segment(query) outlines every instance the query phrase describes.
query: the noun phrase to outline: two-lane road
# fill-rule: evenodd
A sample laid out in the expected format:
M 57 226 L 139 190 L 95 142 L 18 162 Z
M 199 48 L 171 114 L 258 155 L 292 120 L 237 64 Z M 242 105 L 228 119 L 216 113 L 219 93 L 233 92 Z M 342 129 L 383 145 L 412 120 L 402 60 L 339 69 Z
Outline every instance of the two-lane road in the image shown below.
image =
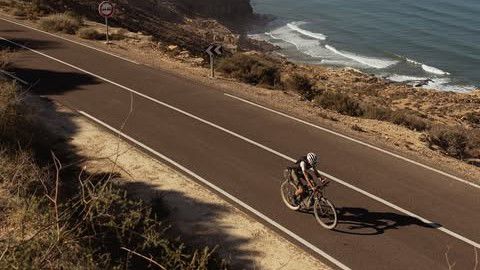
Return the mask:
M 143 148 L 150 152 L 155 151 L 172 164 L 197 177 L 201 181 L 208 181 L 212 188 L 246 210 L 253 217 L 273 228 L 290 240 L 317 256 L 325 258 L 341 269 L 446 269 L 445 252 L 449 249 L 449 257 L 457 263 L 456 269 L 474 269 L 474 246 L 480 247 L 480 188 L 460 181 L 449 176 L 335 134 L 229 96 L 220 91 L 171 73 L 136 64 L 80 45 L 0 19 L 0 44 L 22 50 L 10 71 L 23 80 L 36 83 L 32 91 L 49 97 L 86 114 L 98 123 L 119 130 L 133 104 L 133 111 L 121 132 L 135 143 L 141 143 Z M 320 152 L 321 170 L 334 177 L 337 182 L 330 187 L 327 193 L 341 213 L 337 231 L 328 231 L 321 228 L 311 215 L 288 211 L 279 197 L 279 187 L 282 171 L 290 160 L 310 151 Z

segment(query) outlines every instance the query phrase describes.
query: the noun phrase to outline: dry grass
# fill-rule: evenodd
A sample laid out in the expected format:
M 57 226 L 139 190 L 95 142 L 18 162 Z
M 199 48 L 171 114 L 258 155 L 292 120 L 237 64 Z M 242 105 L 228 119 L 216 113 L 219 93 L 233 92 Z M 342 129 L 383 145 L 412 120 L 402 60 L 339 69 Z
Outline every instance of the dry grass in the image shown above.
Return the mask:
M 311 101 L 318 93 L 313 89 L 313 85 L 309 78 L 307 76 L 295 73 L 287 79 L 285 84 L 287 89 L 295 91 L 301 95 L 305 100 L 307 100 Z
M 428 132 L 428 142 L 430 147 L 439 149 L 446 154 L 462 160 L 468 158 L 480 158 L 480 131 L 477 129 L 471 130 L 458 126 L 453 127 L 441 125 L 438 125 L 431 128 Z
M 81 19 L 77 17 L 67 13 L 56 14 L 50 15 L 39 20 L 39 27 L 45 31 L 54 32 L 62 32 L 68 34 L 75 34 L 79 30 L 83 23 Z
M 231 77 L 238 79 L 243 82 L 255 85 L 260 85 L 272 88 L 277 88 L 281 87 L 280 78 L 280 70 L 277 63 L 258 56 L 238 53 L 230 57 L 222 59 L 218 64 L 218 70 Z
M 23 19 L 36 20 L 41 17 L 49 13 L 51 10 L 48 5 L 45 4 L 46 0 L 0 0 L 0 8 L 19 18 Z
M 103 33 L 101 33 L 97 30 L 93 28 L 82 28 L 77 33 L 80 38 L 91 40 L 105 40 L 106 38 L 105 34 Z
M 345 115 L 354 116 L 363 116 L 363 111 L 359 103 L 349 96 L 349 95 L 337 92 L 327 91 L 315 97 L 315 103 L 319 106 L 323 108 L 332 110 L 340 113 Z

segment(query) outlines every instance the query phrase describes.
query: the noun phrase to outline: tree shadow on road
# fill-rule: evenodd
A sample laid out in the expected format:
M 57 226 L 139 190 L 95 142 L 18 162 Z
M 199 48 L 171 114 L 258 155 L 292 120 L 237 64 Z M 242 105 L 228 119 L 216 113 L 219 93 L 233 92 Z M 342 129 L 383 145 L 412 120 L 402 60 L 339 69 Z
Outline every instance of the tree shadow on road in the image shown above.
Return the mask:
M 399 229 L 402 227 L 410 226 L 414 225 L 426 228 L 436 228 L 441 225 L 435 224 L 427 224 L 416 218 L 406 215 L 390 212 L 371 212 L 367 209 L 363 208 L 345 207 L 337 208 L 338 220 L 338 224 L 334 231 L 347 234 L 362 235 L 377 235 L 382 234 L 389 230 L 395 229 Z
M 25 48 L 19 47 L 20 46 L 14 44 L 14 43 L 22 45 L 28 47 L 28 48 L 37 50 L 40 49 L 49 49 L 58 48 L 61 44 L 62 43 L 51 41 L 41 40 L 25 38 L 13 38 L 3 37 L 8 40 L 6 40 L 0 39 L 0 47 L 7 49 L 9 49 L 12 51 L 16 51 L 25 50 Z M 21 31 L 13 30 L 1 30 L 0 33 L 20 32 Z
M 51 95 L 60 94 L 74 90 L 80 90 L 82 86 L 99 84 L 101 82 L 93 76 L 87 74 L 75 72 L 63 72 L 50 70 L 21 68 L 20 68 L 14 66 L 7 69 L 7 71 L 23 80 L 27 81 L 30 85 L 30 91 L 35 94 L 44 95 Z

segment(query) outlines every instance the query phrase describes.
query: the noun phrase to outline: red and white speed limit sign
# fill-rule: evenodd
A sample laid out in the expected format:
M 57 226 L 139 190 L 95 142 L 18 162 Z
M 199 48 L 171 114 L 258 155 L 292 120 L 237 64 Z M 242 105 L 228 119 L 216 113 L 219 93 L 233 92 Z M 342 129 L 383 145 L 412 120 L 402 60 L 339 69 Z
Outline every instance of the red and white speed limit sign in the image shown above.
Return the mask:
M 114 12 L 114 4 L 109 1 L 104 1 L 100 3 L 98 9 L 100 15 L 106 18 L 113 16 Z

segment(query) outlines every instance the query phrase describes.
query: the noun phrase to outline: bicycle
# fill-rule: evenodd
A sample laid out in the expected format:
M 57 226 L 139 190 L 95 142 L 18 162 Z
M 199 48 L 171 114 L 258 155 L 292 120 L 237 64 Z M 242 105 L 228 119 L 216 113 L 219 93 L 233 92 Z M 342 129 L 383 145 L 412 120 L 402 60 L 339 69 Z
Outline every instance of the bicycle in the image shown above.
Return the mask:
M 335 206 L 324 196 L 324 188 L 331 182 L 325 178 L 320 185 L 318 184 L 313 188 L 309 187 L 304 193 L 303 197 L 299 203 L 295 203 L 295 197 L 296 185 L 287 176 L 285 180 L 281 185 L 281 195 L 282 199 L 288 208 L 295 211 L 303 210 L 310 211 L 312 206 L 315 217 L 318 223 L 325 228 L 331 230 L 336 227 L 338 220 Z

